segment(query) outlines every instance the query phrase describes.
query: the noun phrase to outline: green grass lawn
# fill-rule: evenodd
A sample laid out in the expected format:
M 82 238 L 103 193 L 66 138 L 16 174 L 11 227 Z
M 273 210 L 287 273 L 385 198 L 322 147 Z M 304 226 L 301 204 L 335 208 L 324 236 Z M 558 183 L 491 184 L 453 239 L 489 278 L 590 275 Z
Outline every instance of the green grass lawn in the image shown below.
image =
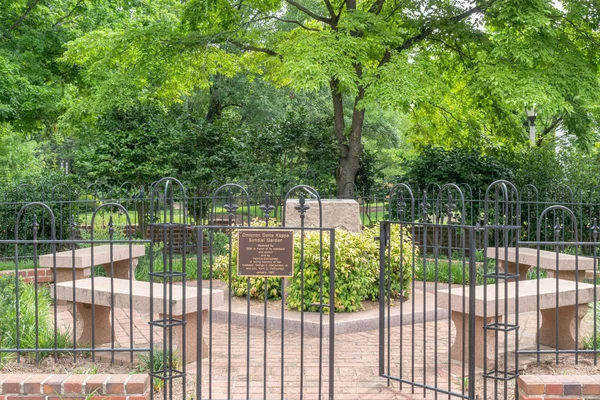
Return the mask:
M 0 261 L 0 271 L 15 270 L 15 265 L 14 261 L 10 260 L 12 261 Z M 20 260 L 19 263 L 19 268 L 20 270 L 29 269 L 33 269 L 34 267 L 34 262 L 31 260 Z

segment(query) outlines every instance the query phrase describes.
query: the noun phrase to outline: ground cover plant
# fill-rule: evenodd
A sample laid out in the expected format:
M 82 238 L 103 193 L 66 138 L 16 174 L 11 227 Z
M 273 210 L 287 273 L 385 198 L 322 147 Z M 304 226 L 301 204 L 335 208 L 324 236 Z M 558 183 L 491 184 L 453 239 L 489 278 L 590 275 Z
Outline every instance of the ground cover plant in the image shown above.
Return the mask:
M 51 298 L 48 288 L 25 283 L 19 277 L 18 299 L 19 297 L 19 311 L 17 316 L 16 289 L 16 281 L 14 276 L 0 277 L 0 317 L 0 347 L 7 349 L 17 349 L 17 319 L 19 323 L 19 349 L 64 349 L 72 346 L 69 332 L 60 331 L 55 332 L 51 318 Z M 0 364 L 16 356 L 12 353 L 0 353 Z M 52 352 L 39 352 L 39 356 L 44 357 Z M 35 355 L 27 353 L 31 358 Z
M 359 233 L 352 233 L 342 229 L 336 229 L 335 244 L 335 312 L 351 312 L 361 310 L 363 300 L 377 300 L 379 293 L 379 244 L 373 239 L 379 235 L 379 227 L 366 229 Z M 294 246 L 295 265 L 293 277 L 289 279 L 289 285 L 286 289 L 286 303 L 289 309 L 294 310 L 319 311 L 313 304 L 320 303 L 321 289 L 321 278 L 323 283 L 323 303 L 329 303 L 329 274 L 330 270 L 329 247 L 330 240 L 328 232 L 305 231 L 303 241 L 299 231 L 295 231 Z M 233 246 L 231 251 L 232 267 L 230 271 L 229 254 L 215 258 L 212 277 L 229 282 L 230 278 L 235 296 L 246 297 L 249 293 L 251 298 L 264 299 L 266 290 L 268 299 L 280 299 L 282 295 L 282 278 L 267 278 L 267 284 L 265 289 L 265 278 L 247 278 L 237 276 L 235 269 L 237 261 L 237 247 Z M 392 229 L 392 245 L 390 251 L 392 268 L 390 272 L 392 277 L 391 288 L 393 296 L 407 298 L 410 294 L 410 272 L 412 255 L 409 235 L 403 235 L 403 242 L 400 242 L 400 227 L 395 225 Z M 236 242 L 238 233 L 234 232 L 232 242 Z M 402 288 L 400 284 L 400 274 L 402 274 Z

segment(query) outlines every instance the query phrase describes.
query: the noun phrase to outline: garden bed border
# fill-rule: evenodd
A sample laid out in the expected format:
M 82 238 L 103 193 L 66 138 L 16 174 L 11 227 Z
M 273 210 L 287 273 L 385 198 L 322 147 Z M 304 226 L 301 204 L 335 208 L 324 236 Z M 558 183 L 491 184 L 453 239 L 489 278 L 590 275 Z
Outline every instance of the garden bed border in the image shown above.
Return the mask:
M 519 400 L 548 400 L 555 399 L 584 400 L 600 399 L 600 375 L 520 375 L 517 382 L 519 393 Z
M 31 374 L 18 373 L 14 374 L 0 374 L 0 400 L 15 400 L 19 399 L 42 400 L 74 399 L 107 400 L 146 400 L 150 398 L 150 380 L 148 374 L 72 374 L 68 375 L 58 374 Z

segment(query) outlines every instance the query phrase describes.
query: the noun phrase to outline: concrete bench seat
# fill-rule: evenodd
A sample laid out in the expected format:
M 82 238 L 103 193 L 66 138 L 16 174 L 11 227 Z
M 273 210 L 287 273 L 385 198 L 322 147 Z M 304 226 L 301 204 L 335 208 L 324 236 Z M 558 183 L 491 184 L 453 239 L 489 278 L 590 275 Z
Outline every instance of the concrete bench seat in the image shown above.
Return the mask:
M 539 281 L 539 295 L 537 290 L 537 280 L 531 280 L 508 283 L 508 296 L 505 297 L 505 283 L 499 283 L 498 298 L 496 303 L 495 284 L 487 285 L 487 299 L 484 303 L 484 285 L 476 286 L 475 319 L 475 364 L 482 368 L 487 361 L 488 365 L 490 360 L 483 352 L 485 338 L 483 326 L 495 322 L 496 306 L 498 307 L 499 323 L 502 315 L 516 314 L 516 284 L 519 284 L 519 313 L 540 311 L 541 315 L 541 325 L 537 337 L 541 345 L 561 349 L 576 349 L 579 345 L 575 339 L 575 325 L 580 326 L 581 321 L 588 311 L 588 303 L 594 302 L 594 291 L 600 300 L 600 286 L 583 283 L 578 283 L 568 280 L 558 280 L 559 290 L 556 289 L 557 280 L 553 278 L 546 278 Z M 468 363 L 469 330 L 468 321 L 469 288 L 465 286 L 464 311 L 463 307 L 463 287 L 449 290 L 447 289 L 438 291 L 438 307 L 450 309 L 451 317 L 456 329 L 456 337 L 451 349 L 451 357 L 456 360 L 463 360 L 463 354 Z M 494 344 L 494 331 L 486 330 L 488 349 Z M 538 294 L 539 296 L 539 311 L 537 301 Z M 508 307 L 505 311 L 505 298 Z M 484 320 L 484 308 L 487 313 Z M 463 332 L 463 316 L 465 324 Z M 576 302 L 576 292 L 579 296 Z M 556 323 L 558 317 L 558 332 Z
M 107 276 L 111 276 L 111 260 L 114 271 L 114 278 L 129 279 L 130 258 L 132 271 L 134 270 L 138 263 L 138 258 L 145 255 L 145 245 L 131 245 L 131 254 L 129 244 L 119 245 L 112 244 L 112 258 L 111 255 L 111 245 L 101 245 L 93 246 L 93 260 L 95 267 L 103 267 Z M 75 270 L 75 280 L 83 279 L 91 276 L 92 257 L 92 247 L 80 249 L 57 252 L 55 257 L 51 254 L 42 255 L 39 259 L 39 263 L 40 267 L 55 268 L 54 259 L 56 257 L 56 282 L 58 283 L 73 280 L 73 270 Z
M 111 305 L 115 308 L 130 309 L 130 298 L 133 309 L 141 313 L 149 314 L 150 308 L 150 282 L 131 281 L 133 291 L 130 292 L 130 281 L 123 279 L 114 279 L 103 277 L 95 277 L 94 282 L 94 312 L 95 320 L 92 321 L 92 278 L 56 283 L 56 300 L 66 301 L 71 304 L 75 303 L 75 312 L 81 317 L 83 328 L 78 340 L 78 344 L 88 346 L 92 344 L 92 329 L 95 333 L 95 345 L 110 343 L 112 331 L 110 315 Z M 198 292 L 196 287 L 186 287 L 186 296 L 184 300 L 182 286 L 172 285 L 173 290 L 171 302 L 167 302 L 167 310 L 172 306 L 172 314 L 174 319 L 182 319 L 184 302 L 185 300 L 186 330 L 186 362 L 196 362 L 198 309 L 197 308 Z M 212 295 L 212 307 L 222 306 L 224 300 L 223 290 L 215 290 L 203 289 L 201 323 L 205 324 Z M 153 302 L 154 312 L 159 313 L 159 317 L 163 318 L 164 312 L 163 308 L 164 298 L 163 285 L 159 283 L 153 283 Z M 182 326 L 173 327 L 173 332 L 176 337 L 177 353 L 182 358 Z M 202 338 L 203 356 L 208 356 L 208 347 Z M 75 298 L 73 294 L 73 285 L 75 285 Z M 111 293 L 111 280 L 114 288 Z M 50 295 L 54 296 L 53 288 Z
M 508 272 L 512 274 L 519 273 L 519 280 L 526 280 L 528 270 L 533 267 L 538 267 L 538 250 L 529 248 L 518 248 L 518 272 L 517 269 L 516 256 L 517 250 L 515 247 L 499 248 L 496 253 L 496 248 L 487 248 L 487 258 L 498 259 L 500 268 L 508 268 Z M 558 279 L 576 280 L 576 274 L 580 282 L 586 277 L 586 271 L 594 271 L 594 259 L 589 257 L 578 256 L 562 253 L 558 253 Z M 539 250 L 539 268 L 547 271 L 548 277 L 557 277 L 557 253 L 551 251 Z

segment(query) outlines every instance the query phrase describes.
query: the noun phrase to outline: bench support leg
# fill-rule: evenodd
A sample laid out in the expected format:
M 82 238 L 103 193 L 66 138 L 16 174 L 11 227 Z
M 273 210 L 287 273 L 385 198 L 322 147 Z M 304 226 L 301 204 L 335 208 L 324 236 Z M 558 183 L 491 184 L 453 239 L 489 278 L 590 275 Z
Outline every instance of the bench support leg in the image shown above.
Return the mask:
M 581 322 L 588 311 L 588 304 L 580 304 L 578 308 L 574 305 L 570 306 L 566 306 L 558 308 L 558 315 L 555 309 L 547 309 L 541 310 L 542 320 L 542 325 L 538 333 L 538 339 L 540 344 L 549 347 L 568 350 L 572 349 L 576 349 L 577 345 L 575 338 L 575 324 L 581 327 Z M 581 342 L 581 328 L 579 330 L 579 339 Z M 558 332 L 556 327 L 557 320 L 558 316 Z
M 527 273 L 530 268 L 530 265 L 519 264 L 518 272 L 517 269 L 516 263 L 512 262 L 507 262 L 499 259 L 498 264 L 498 269 L 503 272 L 507 265 L 508 274 L 519 274 L 519 281 L 523 281 L 527 279 Z
M 129 270 L 129 259 L 124 260 L 116 261 L 113 264 L 114 274 L 114 278 L 125 279 L 130 279 Z M 107 277 L 111 277 L 111 268 L 110 264 L 106 264 L 102 267 L 104 267 Z M 138 263 L 138 258 L 133 258 L 131 261 L 132 271 L 134 271 Z
M 73 268 L 56 268 L 56 283 L 68 282 L 73 280 Z M 90 268 L 75 268 L 75 280 L 85 279 L 90 277 Z
M 189 363 L 197 361 L 198 331 L 197 332 L 198 317 L 198 313 L 190 313 L 186 315 L 186 331 L 185 350 L 186 356 L 185 362 Z M 173 334 L 175 338 L 177 349 L 175 353 L 179 358 L 183 360 L 183 356 L 182 352 L 183 346 L 182 329 L 181 325 L 173 328 Z M 208 346 L 202 337 L 201 341 L 202 349 L 202 358 L 208 358 Z M 201 323 L 204 324 L 208 316 L 208 310 L 203 310 Z M 181 319 L 181 316 L 174 316 L 175 319 Z M 163 318 L 162 313 L 159 318 Z
M 577 281 L 576 276 L 577 277 L 576 271 L 572 270 L 564 271 L 560 270 L 558 274 L 558 278 L 561 279 L 572 281 Z M 579 282 L 583 282 L 586 276 L 586 271 L 582 269 L 581 268 L 578 272 L 578 274 Z M 550 269 L 548 270 L 547 271 L 547 277 L 550 278 L 556 278 L 556 271 L 551 269 Z
M 95 331 L 95 341 L 94 345 L 98 346 L 98 345 L 111 342 L 112 338 L 112 333 L 110 315 L 110 307 L 95 305 L 94 317 L 94 321 L 92 321 L 92 307 L 90 304 L 76 303 L 76 312 L 79 317 L 78 322 L 83 325 L 81 332 L 77 340 L 78 346 L 83 346 L 87 347 L 92 345 L 92 331 Z M 71 314 L 73 314 L 73 303 L 69 302 Z
M 463 362 L 463 356 L 465 363 L 469 363 L 468 351 L 469 347 L 469 315 L 458 312 L 452 311 L 452 320 L 456 329 L 456 337 L 451 347 L 451 358 L 458 361 Z M 489 369 L 491 361 L 488 355 L 484 355 L 484 332 L 483 328 L 485 320 L 479 316 L 475 316 L 475 325 L 476 329 L 475 336 L 475 365 L 480 368 L 483 368 L 486 362 Z M 488 329 L 487 334 L 487 340 L 488 352 L 494 344 L 494 333 Z M 487 324 L 494 322 L 495 318 L 487 318 Z M 464 318 L 464 332 L 463 329 L 463 316 Z

